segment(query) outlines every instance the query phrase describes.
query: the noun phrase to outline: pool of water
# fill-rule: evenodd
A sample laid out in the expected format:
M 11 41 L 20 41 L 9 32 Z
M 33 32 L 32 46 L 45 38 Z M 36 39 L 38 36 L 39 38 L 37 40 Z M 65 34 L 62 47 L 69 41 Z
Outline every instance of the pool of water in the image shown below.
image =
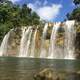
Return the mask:
M 51 68 L 58 72 L 62 71 L 69 72 L 80 72 L 80 60 L 62 60 L 64 59 L 60 60 L 58 59 L 54 59 L 48 60 L 50 59 L 44 59 L 30 58 L 24 58 L 10 57 L 0 57 L 0 80 L 34 80 L 33 77 L 35 74 L 42 70 L 46 68 Z M 72 78 L 72 77 L 65 80 L 73 80 Z M 75 80 L 80 80 L 79 76 L 78 79 L 76 78 L 77 79 L 73 79 Z

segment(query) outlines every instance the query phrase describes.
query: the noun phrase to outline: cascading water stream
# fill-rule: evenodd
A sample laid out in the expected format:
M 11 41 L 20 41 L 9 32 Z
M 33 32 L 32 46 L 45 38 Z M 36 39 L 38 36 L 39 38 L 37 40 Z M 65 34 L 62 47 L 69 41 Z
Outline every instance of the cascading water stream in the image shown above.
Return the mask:
M 45 41 L 47 33 L 48 27 L 48 23 L 46 23 L 43 30 L 42 38 L 41 43 L 42 41 L 41 45 L 41 49 L 40 58 L 45 58 L 47 53 L 47 52 L 44 46 Z
M 30 54 L 29 56 L 30 52 L 30 45 L 31 39 L 32 31 L 31 29 L 28 39 L 26 49 L 26 57 L 30 57 Z
M 10 35 L 13 30 L 12 28 L 5 36 L 3 39 L 3 40 L 0 47 L 0 56 L 7 56 L 8 43 L 9 41 Z
M 20 51 L 18 57 L 33 57 L 33 58 L 37 57 L 42 58 L 57 59 L 75 59 L 74 53 L 75 51 L 74 41 L 76 36 L 76 31 L 74 25 L 75 21 L 67 21 L 63 23 L 65 25 L 61 26 L 62 23 L 58 22 L 59 23 L 54 23 L 54 24 L 50 38 L 50 44 L 46 41 L 49 41 L 49 39 L 47 40 L 46 38 L 48 30 L 48 23 L 46 23 L 43 29 L 43 31 L 42 36 L 38 35 L 37 34 L 38 30 L 36 28 L 34 32 L 33 33 L 32 27 L 28 27 L 28 30 L 26 27 L 22 29 L 22 36 L 20 44 Z M 5 36 L 1 44 L 0 51 L 0 56 L 8 56 L 8 49 L 9 41 L 11 33 L 14 30 L 10 30 Z M 60 29 L 63 29 L 63 32 L 60 33 L 62 34 L 60 37 L 59 32 Z M 37 40 L 36 40 L 36 34 L 38 38 L 39 36 L 39 40 Z M 38 49 L 36 49 L 37 45 L 36 44 L 38 43 Z M 64 42 L 60 43 L 61 39 Z M 49 50 L 47 45 L 47 44 L 49 45 Z M 41 41 L 40 44 L 39 46 L 39 42 L 39 41 Z M 37 43 L 36 41 L 37 41 L 38 41 Z M 39 49 L 40 47 L 40 51 Z
M 57 24 L 54 24 L 51 35 L 50 42 L 49 53 L 47 54 L 49 54 L 48 58 L 52 58 L 56 59 L 60 58 L 59 54 L 57 52 L 56 39 L 57 39 L 56 36 L 57 38 L 57 33 L 60 26 L 59 27 L 60 23 L 55 23 Z
M 33 36 L 31 48 L 31 52 L 30 57 L 34 57 L 35 55 L 35 48 L 36 42 L 34 41 L 36 41 L 37 29 L 36 29 Z
M 26 30 L 24 27 L 22 30 L 22 36 L 20 44 L 20 48 L 19 57 L 26 57 L 26 53 L 27 43 L 26 45 L 28 38 L 28 37 L 31 27 L 30 27 Z
M 65 46 L 64 44 L 65 48 L 64 52 L 65 54 L 65 59 L 74 59 L 75 58 L 74 53 L 75 51 L 74 42 L 76 35 L 76 33 L 74 25 L 75 21 L 66 21 L 65 24 L 64 28 L 65 30 Z

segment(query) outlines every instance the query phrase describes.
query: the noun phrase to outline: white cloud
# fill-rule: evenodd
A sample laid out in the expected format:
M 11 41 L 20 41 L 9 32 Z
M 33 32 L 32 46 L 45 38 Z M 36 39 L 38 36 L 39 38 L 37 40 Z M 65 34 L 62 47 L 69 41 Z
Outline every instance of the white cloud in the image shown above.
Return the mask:
M 48 1 L 46 0 L 44 0 L 44 2 L 42 4 L 40 0 L 36 0 L 35 3 L 28 3 L 27 6 L 37 13 L 40 17 L 41 19 L 45 20 L 49 20 L 49 21 L 54 19 L 57 18 L 55 17 L 59 15 L 60 11 L 60 10 L 62 7 L 62 5 L 60 4 L 56 4 L 48 5 Z M 11 1 L 14 3 L 19 1 L 21 0 L 8 0 Z
M 59 13 L 61 6 L 62 5 L 57 5 L 53 4 L 52 6 L 46 6 L 42 7 L 37 10 L 37 14 L 41 17 L 41 19 L 47 20 L 51 20 L 55 18 L 56 18 L 56 17 Z
M 47 5 L 45 5 L 44 4 L 47 4 L 47 0 L 45 0 L 45 3 L 43 3 L 43 5 L 42 6 L 38 7 L 40 6 L 36 6 L 36 4 L 29 3 L 28 6 L 28 7 L 32 8 L 32 10 L 36 12 L 40 17 L 41 19 L 46 20 L 50 20 L 48 21 L 55 19 L 58 14 L 59 14 L 60 10 L 62 7 L 62 5 L 60 4 L 52 4 L 51 6 Z

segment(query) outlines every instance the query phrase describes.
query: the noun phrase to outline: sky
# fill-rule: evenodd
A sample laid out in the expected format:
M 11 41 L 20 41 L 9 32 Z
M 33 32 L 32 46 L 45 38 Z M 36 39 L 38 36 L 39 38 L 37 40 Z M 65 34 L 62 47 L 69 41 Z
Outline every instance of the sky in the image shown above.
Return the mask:
M 66 14 L 72 12 L 72 11 L 75 7 L 75 6 L 72 1 L 74 0 L 9 0 L 11 1 L 15 4 L 17 4 L 21 5 L 25 3 L 26 5 L 27 3 L 27 6 L 37 13 L 40 17 L 40 19 L 52 22 L 56 22 L 57 20 L 57 22 L 62 21 L 66 18 Z

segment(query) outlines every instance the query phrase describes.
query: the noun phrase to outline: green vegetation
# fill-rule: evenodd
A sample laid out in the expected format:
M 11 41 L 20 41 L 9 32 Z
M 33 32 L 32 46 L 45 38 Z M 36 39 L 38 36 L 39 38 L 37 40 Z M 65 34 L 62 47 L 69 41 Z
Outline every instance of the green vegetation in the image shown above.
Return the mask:
M 76 29 L 76 35 L 75 46 L 77 59 L 80 59 L 80 0 L 73 0 L 74 5 L 75 3 L 75 8 L 72 12 L 72 13 L 67 14 L 67 18 L 70 20 L 74 20 L 72 19 L 76 20 L 76 25 L 75 23 Z
M 79 5 L 80 4 L 80 0 L 73 0 L 73 1 L 75 5 Z
M 35 25 L 39 25 L 41 23 L 40 18 L 38 15 L 29 8 L 28 8 L 26 4 L 22 5 L 23 6 L 16 5 L 11 2 L 7 0 L 0 0 L 0 42 L 1 42 L 4 36 L 9 30 L 13 28 L 17 28 L 23 26 Z
M 73 0 L 74 5 L 75 3 L 75 8 L 72 12 L 67 14 L 67 18 L 70 20 L 74 20 L 73 19 L 77 21 L 80 21 L 80 0 Z

